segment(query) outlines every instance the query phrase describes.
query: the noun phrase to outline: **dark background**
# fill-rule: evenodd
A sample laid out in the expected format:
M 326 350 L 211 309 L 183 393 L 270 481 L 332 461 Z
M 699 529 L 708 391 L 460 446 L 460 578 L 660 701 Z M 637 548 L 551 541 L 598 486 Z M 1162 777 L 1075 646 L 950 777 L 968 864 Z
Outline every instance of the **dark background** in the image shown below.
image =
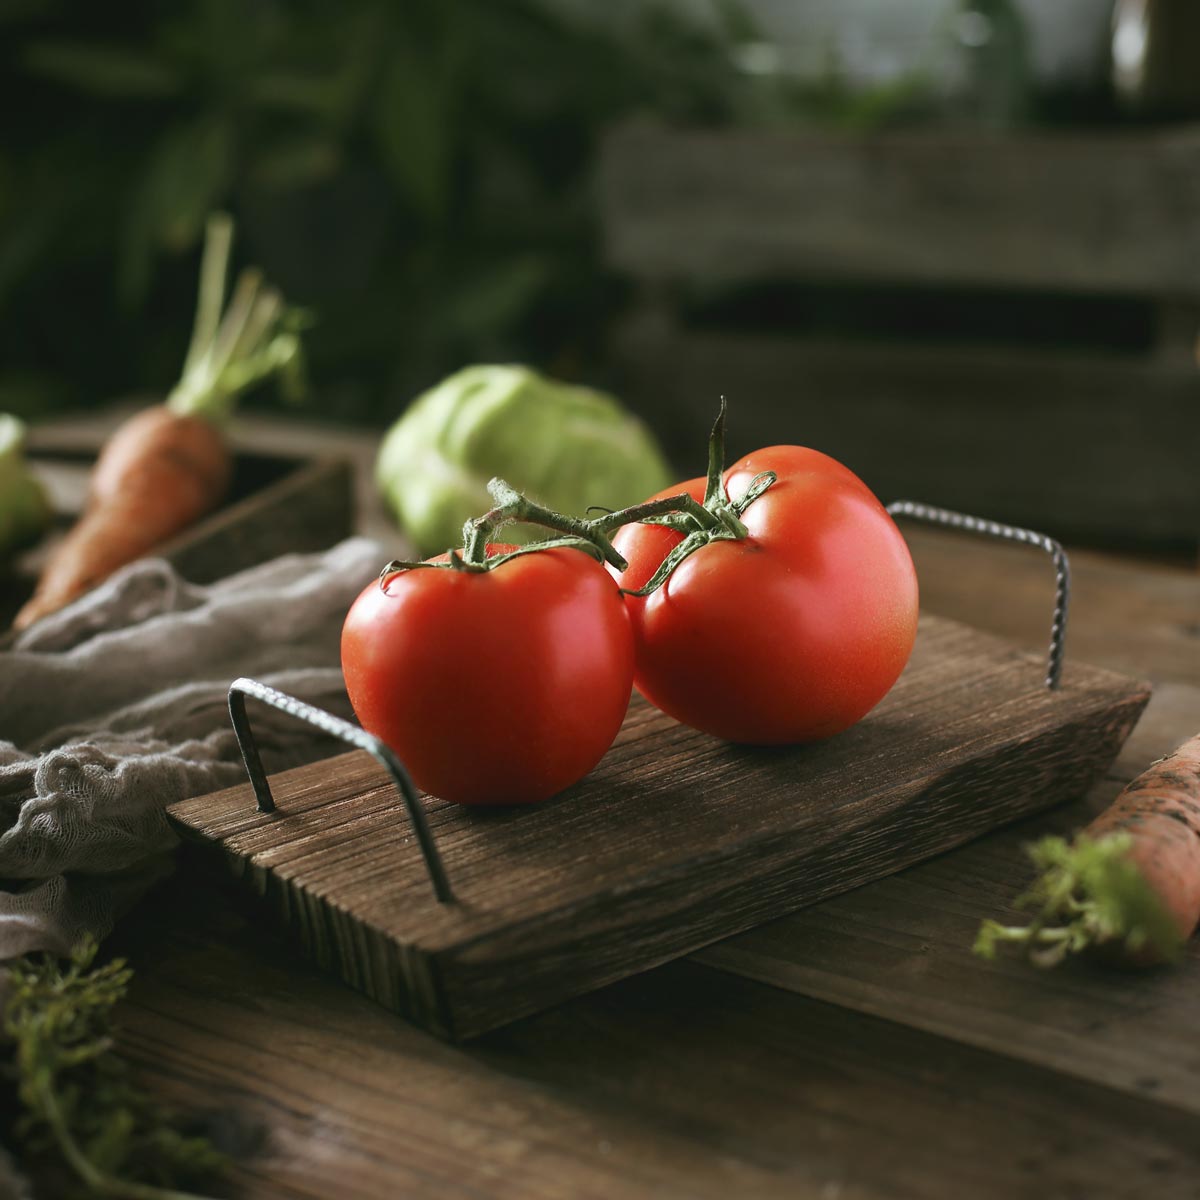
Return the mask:
M 536 0 L 349 0 L 340 4 L 232 0 L 123 4 L 8 4 L 4 5 L 0 266 L 0 407 L 25 415 L 104 402 L 119 393 L 170 386 L 185 347 L 204 217 L 224 206 L 238 218 L 237 260 L 259 263 L 292 301 L 310 307 L 316 319 L 309 343 L 315 410 L 342 419 L 391 415 L 419 388 L 467 360 L 524 358 L 569 372 L 597 356 L 606 321 L 620 301 L 620 283 L 600 268 L 589 174 L 599 136 L 610 123 L 639 108 L 690 123 L 733 120 L 742 84 L 726 53 L 738 18 L 703 26 L 655 4 L 618 25 L 600 25 Z
M 852 55 L 877 4 L 838 22 L 819 3 L 800 21 L 805 5 L 629 4 L 602 18 L 605 7 L 538 0 L 350 0 L 336 4 L 251 0 L 4 3 L 0 156 L 0 407 L 26 415 L 105 402 L 115 394 L 169 386 L 185 347 L 203 216 L 214 207 L 227 207 L 239 220 L 238 259 L 260 264 L 291 300 L 310 307 L 318 320 L 309 338 L 317 409 L 355 420 L 390 415 L 420 387 L 467 360 L 514 357 L 574 375 L 603 367 L 605 330 L 628 293 L 604 265 L 591 181 L 599 140 L 622 118 L 650 113 L 682 125 L 818 124 L 859 128 L 968 116 L 966 99 L 938 97 L 926 61 L 931 5 L 911 4 L 908 22 L 889 18 L 892 58 L 882 80 L 855 77 L 830 39 L 842 37 Z M 1016 47 L 1011 120 L 1106 119 L 1114 110 L 1101 72 L 1032 88 L 1026 48 Z M 752 73 L 755 52 L 776 50 L 775 73 Z M 885 298 L 864 317 L 875 324 L 895 319 Z M 788 47 L 807 52 L 800 69 L 788 72 Z M 769 41 L 772 24 L 788 42 Z
M 881 491 L 907 490 L 1099 542 L 1187 553 L 1200 529 L 1200 497 L 1188 489 L 1183 449 L 1194 434 L 1195 289 L 1183 286 L 1195 244 L 1182 245 L 1170 272 L 1029 279 L 982 267 L 975 278 L 846 252 L 790 254 L 782 236 L 778 270 L 706 271 L 703 250 L 744 219 L 748 236 L 762 217 L 709 181 L 677 195 L 681 217 L 700 200 L 708 207 L 689 226 L 697 267 L 657 273 L 621 247 L 643 173 L 636 160 L 608 149 L 625 128 L 647 125 L 663 140 L 647 166 L 673 161 L 675 132 L 718 131 L 710 176 L 728 166 L 751 201 L 783 158 L 803 170 L 813 139 L 835 140 L 857 164 L 910 136 L 945 139 L 951 164 L 965 145 L 1011 152 L 1049 137 L 1092 146 L 1078 227 L 1099 232 L 1082 254 L 1103 256 L 1112 216 L 1128 204 L 1103 138 L 1154 140 L 1184 128 L 1200 110 L 1200 30 L 1190 1 L 1066 0 L 1048 6 L 1027 0 L 686 0 L 592 4 L 577 0 L 291 0 L 140 0 L 115 6 L 51 0 L 2 0 L 0 15 L 0 408 L 31 419 L 166 390 L 177 377 L 188 335 L 205 214 L 222 207 L 237 218 L 236 264 L 255 263 L 314 319 L 306 338 L 311 387 L 299 413 L 383 427 L 422 389 L 468 361 L 515 360 L 611 388 L 651 420 L 676 462 L 691 462 L 720 390 L 747 416 L 733 437 L 806 441 L 843 456 Z M 1009 181 L 1029 175 L 1017 156 L 986 203 L 900 154 L 888 178 L 909 207 L 894 240 L 937 241 L 939 213 L 960 225 L 978 213 L 981 248 L 997 226 L 1054 210 L 1054 191 L 1005 199 Z M 1069 439 L 1098 389 L 1106 394 L 1097 428 L 1073 453 L 1089 472 L 1035 498 L 969 486 L 972 478 L 1048 470 L 1019 451 L 1043 434 Z M 1153 422 L 1177 427 L 1132 454 L 1136 479 L 1112 505 L 1141 515 L 1092 517 L 1106 471 L 1149 395 Z M 1200 210 L 1198 155 L 1170 146 L 1167 179 L 1135 233 Z M 869 440 L 872 423 L 885 441 L 924 423 L 944 431 L 908 473 L 891 470 Z M 999 428 L 997 456 L 942 479 L 937 465 Z M 799 232 L 813 215 L 803 186 L 787 215 Z M 713 351 L 700 381 L 671 366 Z M 1011 350 L 1020 369 L 1007 383 L 989 365 Z M 837 212 L 828 157 L 818 199 Z M 268 386 L 247 398 L 249 407 L 283 403 Z M 1097 388 L 1096 362 L 1117 361 L 1117 374 Z

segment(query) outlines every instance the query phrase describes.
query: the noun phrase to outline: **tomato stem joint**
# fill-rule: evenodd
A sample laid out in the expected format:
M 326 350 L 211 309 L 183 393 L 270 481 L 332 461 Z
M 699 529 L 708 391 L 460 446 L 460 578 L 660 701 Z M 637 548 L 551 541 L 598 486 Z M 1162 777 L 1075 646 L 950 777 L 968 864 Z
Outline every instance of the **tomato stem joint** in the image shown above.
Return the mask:
M 710 435 L 708 453 L 708 468 L 703 506 L 692 500 L 693 508 L 685 508 L 655 522 L 669 526 L 684 535 L 683 540 L 674 547 L 644 585 L 637 589 L 624 589 L 627 595 L 644 597 L 661 587 L 682 562 L 702 547 L 715 540 L 745 540 L 750 534 L 741 518 L 752 503 L 764 494 L 778 480 L 774 471 L 764 471 L 754 477 L 744 492 L 734 500 L 729 497 L 724 483 L 726 402 L 722 395 L 719 412 Z
M 527 497 L 501 478 L 493 478 L 487 486 L 494 507 L 464 524 L 462 550 L 451 550 L 444 559 L 433 561 L 392 560 L 381 569 L 378 583 L 385 592 L 388 579 L 398 572 L 421 568 L 437 568 L 468 572 L 486 572 L 519 555 L 560 547 L 576 548 L 624 572 L 628 564 L 611 542 L 611 534 L 623 526 L 637 522 L 663 524 L 684 535 L 644 587 L 626 594 L 644 596 L 658 588 L 687 556 L 713 540 L 744 540 L 750 533 L 741 519 L 747 508 L 777 480 L 774 471 L 757 474 L 743 494 L 731 501 L 721 480 L 724 467 L 726 403 L 724 397 L 709 439 L 708 472 L 703 504 L 686 492 L 658 498 L 592 518 L 582 518 L 556 512 Z M 497 555 L 488 555 L 489 545 L 501 529 L 513 523 L 538 524 L 559 534 Z

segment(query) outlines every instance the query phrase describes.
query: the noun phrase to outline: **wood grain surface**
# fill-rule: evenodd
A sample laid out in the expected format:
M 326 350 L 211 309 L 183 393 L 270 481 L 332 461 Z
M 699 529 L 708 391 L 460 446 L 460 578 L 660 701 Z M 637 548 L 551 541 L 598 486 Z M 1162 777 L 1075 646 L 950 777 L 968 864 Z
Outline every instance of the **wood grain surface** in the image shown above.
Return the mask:
M 1200 1118 L 1200 1027 L 1195 1020 L 1200 984 L 1200 943 L 1192 942 L 1182 966 L 1148 972 L 1116 972 L 1074 960 L 1055 971 L 1036 971 L 1015 955 L 984 964 L 970 953 L 974 935 L 984 917 L 1024 921 L 1012 904 L 1031 876 L 1023 845 L 1045 832 L 1069 835 L 1109 802 L 1129 778 L 1200 730 L 1200 688 L 1170 684 L 1156 693 L 1135 737 L 1106 780 L 1085 801 L 1032 820 L 874 885 L 757 929 L 700 952 L 699 961 L 764 982 L 1090 1080 L 1124 1092 L 1149 1096 Z
M 124 931 L 117 945 L 139 968 L 130 997 L 122 1007 L 121 1049 L 159 1100 L 187 1112 L 236 1156 L 228 1193 L 239 1200 L 1003 1200 L 1195 1200 L 1200 1173 L 1200 1123 L 1146 1093 L 1131 1095 L 1066 1077 L 1054 1071 L 680 960 L 459 1046 L 439 1041 L 299 960 L 250 903 L 235 903 L 190 868 L 166 886 Z
M 948 130 L 835 133 L 796 129 L 690 129 L 636 122 L 612 132 L 601 155 L 600 192 L 608 262 L 636 281 L 641 302 L 615 343 L 622 394 L 645 413 L 689 476 L 704 462 L 703 435 L 720 393 L 730 398 L 732 444 L 743 450 L 787 441 L 816 447 L 847 463 L 885 500 L 903 496 L 1045 530 L 1062 541 L 1195 555 L 1200 542 L 1200 477 L 1192 462 L 1200 439 L 1200 380 L 1195 361 L 1200 292 L 1200 237 L 1188 213 L 1200 206 L 1200 125 L 1102 132 L 980 135 Z M 1110 335 L 1073 305 L 1125 305 L 1126 316 L 1108 315 Z M 1046 305 L 1044 321 L 1005 316 L 1021 297 Z M 891 319 L 871 318 L 883 295 L 900 306 Z
M 956 622 L 926 616 L 910 664 L 889 695 L 868 718 L 838 737 L 810 746 L 766 750 L 728 745 L 680 725 L 638 699 L 602 764 L 574 788 L 538 807 L 485 811 L 429 800 L 426 810 L 455 891 L 455 903 L 441 905 L 433 897 L 398 797 L 382 769 L 362 751 L 313 764 L 276 777 L 280 811 L 259 813 L 248 785 L 182 802 L 169 809 L 170 820 L 189 838 L 215 847 L 293 929 L 316 961 L 391 1008 L 444 1036 L 466 1037 L 675 957 L 761 921 L 885 875 L 1037 809 L 1080 796 L 1111 761 L 1146 703 L 1147 686 L 1106 671 L 1078 666 L 1057 692 L 1044 688 L 1041 661 Z
M 1168 362 L 1115 355 L 1023 350 L 1013 347 L 893 345 L 666 328 L 630 329 L 619 345 L 626 391 L 671 442 L 690 475 L 705 461 L 704 434 L 720 393 L 730 399 L 730 451 L 737 456 L 758 446 L 791 443 L 816 447 L 850 466 L 883 499 L 909 498 L 1033 527 L 1066 541 L 1189 548 L 1194 558 L 1200 542 L 1200 476 L 1193 461 L 1200 442 L 1200 377 L 1194 361 Z
M 1019 918 L 1010 906 L 1031 875 L 1021 846 L 1043 831 L 1069 832 L 1082 826 L 1136 774 L 1200 729 L 1200 577 L 1183 571 L 1085 552 L 1072 554 L 1075 588 L 1068 638 L 1068 662 L 1074 656 L 1124 669 L 1139 669 L 1159 681 L 1147 710 L 1106 779 L 1084 801 L 987 838 L 954 854 L 701 952 L 702 961 L 761 980 L 1041 1064 L 1123 1090 L 1157 1097 L 1193 1114 L 1200 1113 L 1200 1028 L 1194 1018 L 1200 978 L 1200 949 L 1195 942 L 1180 970 L 1118 975 L 1077 962 L 1058 972 L 1038 973 L 1009 958 L 983 966 L 968 951 L 983 916 Z M 1030 648 L 1042 641 L 1036 618 L 1051 592 L 1048 569 L 1036 556 L 1006 547 L 905 527 L 921 579 L 923 603 L 1011 637 Z
M 1197 1037 L 1194 954 L 1180 976 L 1041 975 L 1009 965 L 974 967 L 953 932 L 972 938 L 983 886 L 1000 912 L 1026 881 L 1019 855 L 991 866 L 991 845 L 1021 840 L 1018 827 L 807 910 L 771 928 L 771 956 L 856 996 L 835 1002 L 683 959 L 458 1046 L 439 1041 L 317 969 L 292 948 L 258 901 L 208 868 L 188 863 L 125 922 L 111 943 L 137 970 L 131 993 L 119 1010 L 119 1047 L 153 1095 L 217 1137 L 237 1162 L 217 1194 L 240 1200 L 622 1200 L 747 1197 L 832 1200 L 1196 1200 L 1200 1195 L 1200 1077 L 1161 1069 L 1174 1048 L 1189 1063 Z M 1054 824 L 1071 825 L 1200 722 L 1200 579 L 1193 572 L 1074 552 L 1075 584 L 1067 663 L 1095 662 L 1160 684 L 1113 772 L 1083 803 L 1057 810 Z M 1045 646 L 1053 579 L 1041 556 L 935 531 L 908 529 L 926 608 L 993 631 L 1040 655 Z M 335 442 L 331 433 L 263 419 L 255 425 L 261 444 L 304 453 Z M 1081 1056 L 1093 1024 L 1101 1066 L 1060 1068 L 1063 1029 Z M 370 503 L 370 438 L 358 438 L 360 494 Z M 1031 1029 L 990 1030 L 990 1050 L 980 1040 L 994 1010 L 1017 1026 L 1028 1009 Z M 388 529 L 380 508 L 365 507 L 359 528 Z M 940 1033 L 914 1026 L 923 1009 L 936 1004 Z M 865 1010 L 872 994 L 888 1005 L 887 1018 Z M 1138 1084 L 1137 1061 L 1153 1063 Z
M 1200 572 L 1072 548 L 1070 555 L 1073 585 L 1066 639 L 1066 672 L 1077 662 L 1093 663 L 1156 681 L 1200 686 Z M 947 615 L 1002 636 L 1031 651 L 1046 647 L 1054 590 L 1053 572 L 1047 557 L 1039 551 L 965 535 L 936 531 L 905 521 L 903 531 L 918 570 L 923 610 Z
M 605 146 L 600 173 L 602 204 L 611 261 L 641 278 L 741 279 L 790 275 L 811 279 L 920 281 L 1195 297 L 1200 291 L 1200 235 L 1190 214 L 1200 209 L 1200 131 L 1195 126 L 1126 133 L 980 137 L 978 133 L 908 132 L 845 136 L 793 130 L 681 130 L 642 123 L 616 130 Z

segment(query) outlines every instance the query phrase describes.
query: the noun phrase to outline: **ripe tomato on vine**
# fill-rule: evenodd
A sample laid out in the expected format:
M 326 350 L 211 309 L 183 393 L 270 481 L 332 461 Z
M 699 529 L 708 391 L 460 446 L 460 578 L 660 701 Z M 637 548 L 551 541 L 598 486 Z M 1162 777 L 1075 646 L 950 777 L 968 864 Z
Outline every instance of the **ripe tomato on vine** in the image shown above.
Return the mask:
M 864 716 L 894 684 L 911 653 L 917 626 L 917 582 L 907 545 L 882 505 L 852 472 L 824 454 L 798 446 L 777 446 L 754 452 L 723 471 L 724 405 L 710 440 L 709 473 L 625 510 L 585 519 L 548 510 L 496 479 L 488 486 L 496 507 L 465 526 L 463 548 L 424 562 L 390 563 L 352 606 L 342 634 L 342 664 L 350 700 L 364 728 L 380 737 L 400 756 L 422 789 L 465 804 L 525 804 L 555 795 L 592 769 L 617 735 L 634 683 L 651 702 L 678 720 L 727 740 L 767 744 L 811 741 L 840 732 Z M 489 541 L 499 528 L 517 521 L 542 524 L 557 535 L 520 548 Z
M 682 722 L 730 741 L 764 744 L 804 742 L 831 736 L 859 721 L 890 690 L 909 659 L 917 630 L 918 590 L 915 571 L 904 538 L 880 502 L 851 470 L 817 450 L 785 445 L 756 450 L 722 472 L 723 410 L 713 437 L 709 476 L 679 485 L 713 518 L 707 525 L 683 514 L 620 527 L 612 543 L 629 565 L 623 570 L 609 567 L 625 589 L 636 643 L 635 686 L 655 705 Z
M 590 771 L 612 743 L 625 715 L 632 689 L 633 647 L 629 617 L 615 582 L 594 558 L 570 546 L 558 546 L 522 554 L 506 544 L 485 547 L 490 569 L 449 568 L 449 555 L 430 561 L 443 569 L 405 569 L 386 575 L 362 591 L 345 620 L 341 644 L 343 671 L 351 703 L 363 727 L 385 741 L 401 758 L 419 787 L 439 797 L 464 804 L 534 803 L 556 794 Z

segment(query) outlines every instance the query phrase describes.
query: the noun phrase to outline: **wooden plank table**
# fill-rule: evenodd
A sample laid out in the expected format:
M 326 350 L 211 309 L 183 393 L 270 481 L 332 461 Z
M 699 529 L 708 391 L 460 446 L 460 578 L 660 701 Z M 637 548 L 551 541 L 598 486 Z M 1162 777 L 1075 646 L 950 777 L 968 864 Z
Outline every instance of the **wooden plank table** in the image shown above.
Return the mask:
M 1200 942 L 1176 970 L 1125 977 L 1074 964 L 1054 974 L 971 958 L 968 949 L 981 915 L 1002 915 L 1028 876 L 1020 844 L 1044 828 L 1070 829 L 1157 756 L 1200 729 L 1200 575 L 1082 553 L 1075 557 L 1075 594 L 1067 657 L 1154 678 L 1159 689 L 1112 773 L 1086 800 L 637 977 L 458 1047 L 439 1042 L 307 965 L 256 907 L 190 862 L 125 924 L 113 941 L 138 971 L 122 1011 L 120 1044 L 153 1094 L 192 1113 L 237 1157 L 228 1192 L 238 1198 L 577 1197 L 1003 1198 L 1200 1197 Z M 927 607 L 1036 648 L 1045 640 L 1052 581 L 1039 555 L 944 534 L 908 530 Z

